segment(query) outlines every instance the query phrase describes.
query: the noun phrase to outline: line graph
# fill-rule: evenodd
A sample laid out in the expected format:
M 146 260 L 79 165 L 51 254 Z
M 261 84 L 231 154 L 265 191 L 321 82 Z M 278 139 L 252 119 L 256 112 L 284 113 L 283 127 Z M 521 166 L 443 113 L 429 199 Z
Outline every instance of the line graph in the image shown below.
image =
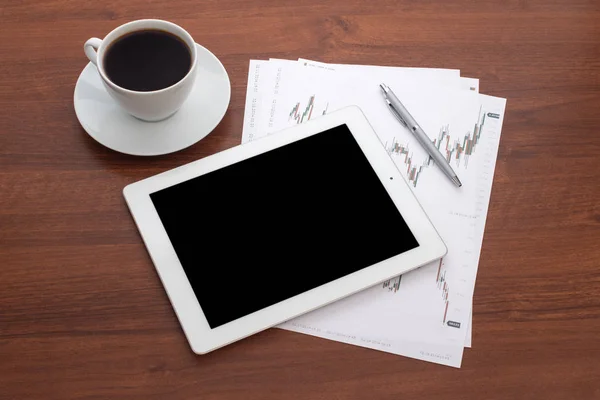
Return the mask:
M 446 158 L 448 162 L 454 161 L 457 167 L 460 167 L 460 163 L 464 159 L 464 168 L 468 168 L 468 162 L 469 158 L 474 152 L 478 144 L 481 140 L 481 133 L 485 122 L 486 114 L 482 112 L 482 108 L 480 107 L 478 119 L 472 130 L 467 132 L 462 139 L 462 144 L 459 139 L 451 140 L 449 125 L 442 126 L 439 131 L 438 137 L 432 141 L 436 147 Z M 406 172 L 409 182 L 416 188 L 419 181 L 420 176 L 427 167 L 434 163 L 429 155 L 421 162 L 416 162 L 410 149 L 409 144 L 400 144 L 394 136 L 390 146 L 386 141 L 385 146 L 389 154 L 400 158 L 403 163 L 406 167 Z
M 288 122 L 294 121 L 297 125 L 298 124 L 305 122 L 311 119 L 312 117 L 315 106 L 315 95 L 311 95 L 308 100 L 304 109 L 301 113 L 300 110 L 301 102 L 297 102 L 294 106 L 289 113 L 288 118 Z M 329 103 L 326 103 L 326 105 L 322 112 L 317 115 L 325 115 L 329 107 Z

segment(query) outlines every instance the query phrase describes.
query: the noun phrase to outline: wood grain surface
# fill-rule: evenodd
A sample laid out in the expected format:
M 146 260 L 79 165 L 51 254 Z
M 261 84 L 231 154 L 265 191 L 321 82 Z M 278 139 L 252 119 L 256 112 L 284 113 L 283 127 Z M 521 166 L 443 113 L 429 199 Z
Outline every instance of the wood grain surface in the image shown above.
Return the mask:
M 0 399 L 507 399 L 600 399 L 600 3 L 596 0 L 481 0 L 477 1 L 411 0 L 175 0 L 81 1 L 57 0 L 1 0 L 0 13 Z M 313 58 L 327 62 L 458 68 L 464 76 L 481 78 L 481 92 L 508 98 L 508 102 L 474 300 L 473 348 L 466 351 L 461 370 L 276 329 L 271 329 L 205 356 L 192 355 L 120 192 L 129 183 L 240 144 L 249 58 Z M 76 79 L 87 62 L 81 46 L 91 36 L 101 37 L 120 24 L 138 18 L 164 18 L 179 24 L 221 59 L 231 78 L 232 96 L 229 110 L 217 129 L 199 143 L 176 154 L 151 158 L 126 156 L 104 148 L 88 136 L 76 120 L 72 100 Z M 233 247 L 238 239 L 233 230 L 228 240 Z

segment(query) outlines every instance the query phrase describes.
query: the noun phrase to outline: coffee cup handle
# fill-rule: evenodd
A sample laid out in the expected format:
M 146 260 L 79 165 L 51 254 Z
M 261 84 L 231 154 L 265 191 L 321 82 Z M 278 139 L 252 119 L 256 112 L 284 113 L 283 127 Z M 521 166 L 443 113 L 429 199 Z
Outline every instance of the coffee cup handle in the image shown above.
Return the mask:
M 101 44 L 102 44 L 102 40 L 98 38 L 91 38 L 85 42 L 84 47 L 84 51 L 89 60 L 95 65 L 97 66 L 97 51 Z

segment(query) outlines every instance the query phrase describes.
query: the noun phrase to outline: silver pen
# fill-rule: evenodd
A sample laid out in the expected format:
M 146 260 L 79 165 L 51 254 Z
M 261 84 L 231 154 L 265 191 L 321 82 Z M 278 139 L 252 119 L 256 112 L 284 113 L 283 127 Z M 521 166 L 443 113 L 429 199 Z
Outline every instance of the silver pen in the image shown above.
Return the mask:
M 430 139 L 389 87 L 383 83 L 379 86 L 382 89 L 385 100 L 392 114 L 399 120 L 401 124 L 408 128 L 415 137 L 424 148 L 434 161 L 457 187 L 463 186 L 458 177 L 442 154 L 438 150 Z

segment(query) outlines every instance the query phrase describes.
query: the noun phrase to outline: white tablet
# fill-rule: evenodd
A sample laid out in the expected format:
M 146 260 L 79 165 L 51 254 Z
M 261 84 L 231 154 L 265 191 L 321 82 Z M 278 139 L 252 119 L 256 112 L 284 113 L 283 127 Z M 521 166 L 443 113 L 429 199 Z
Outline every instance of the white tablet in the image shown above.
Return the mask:
M 195 353 L 203 354 L 330 303 L 440 258 L 447 252 L 445 245 L 363 114 L 358 107 L 349 107 L 249 143 L 235 147 L 129 185 L 124 190 L 125 199 L 191 347 Z

